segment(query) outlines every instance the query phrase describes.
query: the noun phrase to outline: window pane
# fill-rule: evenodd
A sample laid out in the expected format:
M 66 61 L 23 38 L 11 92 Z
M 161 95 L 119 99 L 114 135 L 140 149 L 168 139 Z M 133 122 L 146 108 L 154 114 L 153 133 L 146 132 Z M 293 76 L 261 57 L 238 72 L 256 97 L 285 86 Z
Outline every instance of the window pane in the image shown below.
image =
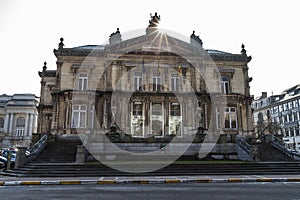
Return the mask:
M 225 128 L 230 128 L 230 122 L 229 115 L 227 112 L 225 115 L 225 123 L 224 121 L 225 125 Z
M 79 117 L 79 113 L 77 112 L 73 112 L 72 126 L 72 127 L 76 127 L 74 128 L 78 127 L 78 123 L 79 119 L 78 121 Z
M 17 127 L 25 127 L 25 119 L 22 117 L 21 117 L 17 118 L 16 128 Z
M 237 125 L 236 117 L 235 113 L 233 114 L 231 114 L 231 128 L 237 128 L 236 123 Z
M 0 118 L 0 128 L 4 128 L 4 119 L 2 118 Z
M 162 115 L 162 104 L 160 103 L 154 103 L 152 106 L 152 115 Z
M 86 117 L 86 113 L 85 112 L 81 112 L 80 115 L 80 126 L 81 128 L 85 128 L 85 124 L 86 120 L 85 121 Z

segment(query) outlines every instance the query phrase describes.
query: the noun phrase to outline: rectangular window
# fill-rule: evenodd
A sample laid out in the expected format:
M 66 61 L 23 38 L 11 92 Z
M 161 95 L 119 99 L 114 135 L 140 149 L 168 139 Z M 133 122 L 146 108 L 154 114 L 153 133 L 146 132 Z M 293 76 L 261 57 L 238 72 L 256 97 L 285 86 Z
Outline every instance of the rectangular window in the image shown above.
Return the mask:
M 288 108 L 287 103 L 285 103 L 284 105 L 283 103 L 284 110 L 285 112 Z
M 133 116 L 142 116 L 143 114 L 143 104 L 140 102 L 134 102 L 133 105 L 133 113 L 132 111 Z
M 86 126 L 86 114 L 87 106 L 83 105 L 74 105 L 72 109 L 72 120 L 71 124 L 72 128 L 85 128 Z
M 293 107 L 293 102 L 289 102 L 288 104 L 288 108 L 290 111 Z
M 288 115 L 289 121 L 290 122 L 294 121 L 293 120 L 293 115 L 291 114 Z
M 164 134 L 163 125 L 164 127 L 164 121 L 163 108 L 163 104 L 161 103 L 152 103 L 151 108 L 151 130 L 153 135 L 156 136 L 163 136 Z
M 225 128 L 230 129 L 236 129 L 237 127 L 237 121 L 236 108 L 231 107 L 227 107 L 226 109 L 225 107 L 225 118 L 224 120 Z
M 134 90 L 137 91 L 142 91 L 143 89 L 142 73 L 140 72 L 134 72 Z
M 78 77 L 78 90 L 81 91 L 86 91 L 88 86 L 88 74 L 84 73 L 80 73 Z
M 181 127 L 182 121 L 181 110 L 180 103 L 170 103 L 170 107 L 169 122 L 169 134 L 180 136 L 181 134 Z
M 179 78 L 178 74 L 171 74 L 171 87 L 172 91 L 179 91 Z
M 281 105 L 279 105 L 279 112 L 282 112 L 283 110 L 283 106 Z
M 287 115 L 284 115 L 284 120 L 282 120 L 286 123 L 289 122 L 288 119 Z
M 291 138 L 292 137 L 294 136 L 294 128 L 292 126 L 289 130 Z
M 296 100 L 294 100 L 293 103 L 294 108 L 298 108 L 298 101 Z
M 299 127 L 296 127 L 295 130 L 295 135 L 298 136 L 299 136 Z
M 296 112 L 292 114 L 293 116 L 293 121 L 298 121 L 298 117 Z
M 141 102 L 133 102 L 132 105 L 131 123 L 131 135 L 135 137 L 143 137 L 144 135 L 144 122 L 143 107 L 143 103 Z
M 229 94 L 230 90 L 229 92 L 229 79 L 226 77 L 222 77 L 221 80 L 221 92 L 224 94 Z
M 159 73 L 154 73 L 152 79 L 153 79 L 153 83 L 152 90 L 155 91 L 160 91 L 161 89 L 161 78 Z

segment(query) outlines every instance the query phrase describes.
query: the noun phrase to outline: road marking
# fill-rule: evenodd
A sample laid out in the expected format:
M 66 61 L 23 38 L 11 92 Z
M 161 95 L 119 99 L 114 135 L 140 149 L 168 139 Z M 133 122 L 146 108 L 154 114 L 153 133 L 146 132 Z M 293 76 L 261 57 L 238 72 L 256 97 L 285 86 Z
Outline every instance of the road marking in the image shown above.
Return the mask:
M 287 181 L 290 182 L 300 182 L 300 178 L 287 178 Z
M 22 180 L 21 185 L 41 185 L 41 181 L 23 181 Z
M 77 185 L 81 184 L 81 181 L 71 180 L 68 180 L 64 181 L 60 181 L 60 184 L 63 185 Z
M 166 178 L 165 183 L 179 183 L 182 182 L 178 179 L 167 179 Z
M 100 180 L 96 183 L 101 184 L 114 184 L 117 182 L 114 180 Z
M 275 179 L 271 178 L 259 178 L 255 180 L 258 182 L 274 182 Z
M 210 183 L 213 181 L 210 179 L 197 179 L 196 182 L 201 183 Z
M 228 182 L 243 182 L 243 179 L 239 178 L 230 178 L 229 177 Z

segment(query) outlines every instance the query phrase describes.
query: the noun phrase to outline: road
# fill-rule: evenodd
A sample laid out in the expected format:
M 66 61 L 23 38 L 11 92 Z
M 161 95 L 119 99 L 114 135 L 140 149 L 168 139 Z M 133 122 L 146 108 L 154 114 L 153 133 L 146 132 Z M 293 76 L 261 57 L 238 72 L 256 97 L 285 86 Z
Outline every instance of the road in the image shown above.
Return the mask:
M 132 200 L 139 199 L 146 200 L 150 199 L 161 200 L 165 199 L 172 200 L 180 200 L 184 199 L 188 200 L 192 199 L 203 200 L 209 199 L 210 200 L 237 200 L 258 200 L 262 199 L 267 200 L 300 200 L 300 183 L 208 183 L 190 183 L 186 184 L 149 184 L 145 185 L 139 184 L 128 184 L 106 185 L 53 185 L 48 186 L 44 185 L 32 186 L 4 186 L 0 187 L 0 195 L 1 199 L 14 200 L 33 199 L 54 200 L 67 199 L 74 200 L 78 199 L 82 200 L 86 199 L 117 200 Z

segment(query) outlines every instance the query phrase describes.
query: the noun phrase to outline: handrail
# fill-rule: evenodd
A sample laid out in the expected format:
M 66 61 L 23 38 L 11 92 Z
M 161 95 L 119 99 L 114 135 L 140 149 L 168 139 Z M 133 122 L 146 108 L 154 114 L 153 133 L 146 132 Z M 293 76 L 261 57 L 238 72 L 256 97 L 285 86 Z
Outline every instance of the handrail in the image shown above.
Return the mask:
M 273 135 L 271 137 L 271 142 L 272 146 L 273 146 L 279 150 L 284 153 L 288 156 L 294 160 L 300 160 L 300 154 L 295 152 L 289 151 L 291 150 L 286 149 L 285 144 L 282 140 L 278 138 Z
M 28 161 L 30 161 L 37 157 L 39 154 L 44 148 L 47 144 L 47 141 L 48 137 L 46 133 L 45 135 L 41 137 L 39 141 L 34 144 L 31 148 L 26 151 L 26 156 L 27 154 Z
M 244 140 L 244 139 L 240 137 L 236 139 L 236 144 L 237 144 L 244 150 L 249 154 L 251 150 L 251 145 Z

